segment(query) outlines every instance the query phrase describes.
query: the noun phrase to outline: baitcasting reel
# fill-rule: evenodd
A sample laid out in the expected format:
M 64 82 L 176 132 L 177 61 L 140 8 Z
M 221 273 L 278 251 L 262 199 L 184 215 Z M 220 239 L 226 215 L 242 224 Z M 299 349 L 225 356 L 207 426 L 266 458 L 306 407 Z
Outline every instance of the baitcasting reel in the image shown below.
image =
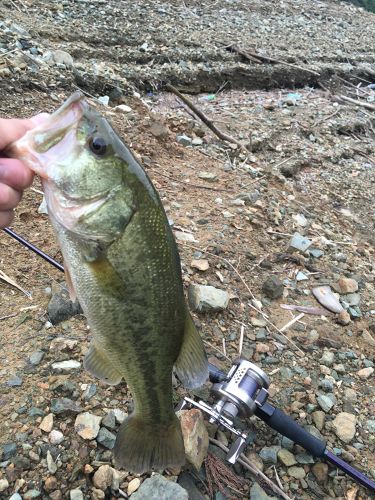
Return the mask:
M 304 448 L 313 456 L 317 458 L 324 458 L 342 470 L 360 484 L 375 492 L 375 482 L 353 467 L 326 449 L 326 443 L 308 432 L 284 412 L 267 402 L 270 381 L 266 373 L 254 364 L 246 360 L 240 359 L 235 361 L 227 375 L 222 372 L 213 365 L 209 363 L 209 377 L 213 385 L 211 390 L 218 401 L 212 406 L 201 400 L 197 401 L 187 397 L 178 405 L 178 410 L 185 409 L 192 406 L 198 408 L 208 414 L 210 423 L 215 423 L 227 429 L 237 437 L 226 456 L 228 462 L 234 464 L 237 460 L 249 441 L 247 434 L 237 429 L 235 425 L 235 418 L 240 417 L 246 418 L 255 415 L 276 431 L 285 436 Z

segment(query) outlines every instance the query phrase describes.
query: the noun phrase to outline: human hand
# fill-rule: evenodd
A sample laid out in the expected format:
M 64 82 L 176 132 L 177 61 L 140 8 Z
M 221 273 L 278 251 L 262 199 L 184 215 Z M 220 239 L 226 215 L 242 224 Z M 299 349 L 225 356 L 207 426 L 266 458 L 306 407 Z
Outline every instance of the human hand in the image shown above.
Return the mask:
M 13 209 L 17 206 L 21 199 L 23 190 L 31 185 L 33 180 L 33 172 L 20 161 L 18 160 L 5 157 L 2 151 L 11 143 L 23 136 L 26 132 L 42 122 L 48 114 L 42 113 L 30 119 L 6 119 L 0 118 L 0 228 L 7 226 L 12 222 L 14 215 Z

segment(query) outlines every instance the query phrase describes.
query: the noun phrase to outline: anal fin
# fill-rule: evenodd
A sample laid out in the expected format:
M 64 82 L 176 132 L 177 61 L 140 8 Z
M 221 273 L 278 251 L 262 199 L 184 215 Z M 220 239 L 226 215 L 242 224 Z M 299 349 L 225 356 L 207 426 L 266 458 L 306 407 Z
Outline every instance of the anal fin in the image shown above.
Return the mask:
M 179 355 L 175 363 L 175 367 L 176 375 L 185 387 L 191 389 L 201 386 L 208 379 L 208 363 L 202 339 L 197 331 L 189 311 L 186 311 L 185 330 L 183 342 Z
M 121 381 L 122 375 L 114 368 L 107 355 L 98 345 L 95 341 L 91 342 L 89 350 L 85 356 L 83 363 L 85 369 L 91 373 L 91 374 L 110 385 L 117 385 Z

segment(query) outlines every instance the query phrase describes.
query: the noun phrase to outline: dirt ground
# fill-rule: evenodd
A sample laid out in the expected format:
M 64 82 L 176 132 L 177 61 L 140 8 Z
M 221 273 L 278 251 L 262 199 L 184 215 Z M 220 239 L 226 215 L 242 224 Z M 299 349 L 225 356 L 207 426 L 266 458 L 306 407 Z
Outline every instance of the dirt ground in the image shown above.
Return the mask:
M 375 208 L 374 90 L 367 86 L 374 83 L 373 26 L 375 16 L 336 2 L 261 2 L 136 2 L 132 11 L 127 2 L 56 2 L 16 0 L 5 3 L 0 16 L 0 49 L 15 52 L 0 58 L 0 116 L 30 116 L 38 112 L 53 110 L 78 87 L 95 98 L 109 94 L 109 106 L 90 100 L 111 122 L 144 167 L 156 187 L 175 231 L 193 235 L 195 242 L 179 242 L 184 284 L 199 283 L 226 290 L 232 296 L 228 308 L 220 313 L 194 314 L 211 361 L 226 370 L 238 355 L 242 324 L 244 333 L 242 354 L 271 374 L 271 400 L 305 426 L 316 425 L 313 413 L 321 410 L 317 398 L 324 393 L 321 380 L 329 378 L 336 404 L 326 413 L 322 434 L 329 446 L 369 476 L 375 479 L 374 373 L 365 378 L 358 372 L 375 364 L 375 281 L 374 250 Z M 74 415 L 55 416 L 55 428 L 64 433 L 64 441 L 51 452 L 59 468 L 52 474 L 45 463 L 49 437 L 38 427 L 44 415 L 50 413 L 52 398 L 68 395 L 86 411 L 101 415 L 114 408 L 131 411 L 131 397 L 124 384 L 115 389 L 98 383 L 84 370 L 60 375 L 51 368 L 53 362 L 69 359 L 82 360 L 90 338 L 83 315 L 53 326 L 48 320 L 47 307 L 51 294 L 60 289 L 64 279 L 61 273 L 4 234 L 0 236 L 0 270 L 15 281 L 25 292 L 0 279 L 0 334 L 2 350 L 0 369 L 0 443 L 16 443 L 18 461 L 3 454 L 0 478 L 9 481 L 0 498 L 9 498 L 17 490 L 23 499 L 39 498 L 70 498 L 70 490 L 80 487 L 85 498 L 104 498 L 92 489 L 92 476 L 97 467 L 111 461 L 111 455 L 95 441 L 85 442 L 74 432 Z M 290 467 L 278 461 L 275 467 L 264 461 L 264 473 L 276 483 L 276 473 L 285 492 L 292 498 L 370 498 L 370 493 L 330 466 L 323 477 L 313 471 L 313 463 L 297 463 L 304 471 L 303 477 L 294 477 Z M 347 326 L 338 323 L 334 314 L 316 315 L 306 314 L 280 334 L 280 330 L 300 313 L 279 305 L 319 306 L 310 291 L 317 285 L 334 284 L 341 278 L 353 278 L 359 285 L 360 302 Z M 17 208 L 13 229 L 60 262 L 61 256 L 47 215 L 37 213 L 42 197 L 38 179 Z M 220 140 L 174 94 L 163 91 L 162 81 L 170 81 L 183 91 L 218 127 L 247 146 L 246 151 Z M 213 41 L 242 45 L 322 74 L 322 78 L 279 64 L 250 64 Z M 256 436 L 248 451 L 259 455 L 264 448 L 280 444 L 280 436 L 254 420 L 247 423 Z M 348 443 L 339 439 L 333 423 L 339 413 L 354 413 L 357 433 Z M 306 253 L 288 251 L 290 240 L 295 231 L 305 235 L 322 254 L 318 259 Z M 43 62 L 46 51 L 65 50 L 74 58 L 74 67 Z M 284 283 L 283 296 L 275 300 L 266 297 L 262 284 L 272 275 Z M 71 351 L 60 351 L 53 341 L 61 337 L 78 342 Z M 208 259 L 210 269 L 201 272 L 190 264 L 196 258 Z M 238 498 L 248 498 L 252 481 L 244 469 L 235 469 L 249 481 Z M 83 400 L 82 392 L 95 381 L 98 391 L 91 400 Z M 305 34 L 298 46 L 289 29 L 298 25 Z M 27 360 L 37 350 L 45 352 L 42 361 L 36 367 Z M 335 353 L 333 366 L 320 361 L 327 351 Z M 133 475 L 122 478 L 120 490 L 126 492 Z M 342 95 L 358 100 L 368 108 L 338 99 Z M 73 383 L 71 391 L 56 392 L 57 385 Z M 142 37 L 139 32 L 144 15 L 150 22 Z M 106 489 L 105 498 L 121 497 L 119 491 Z M 356 400 L 348 402 L 345 389 L 353 389 Z M 10 29 L 13 21 L 24 28 L 27 34 Z M 130 107 L 125 113 L 114 110 L 120 102 Z M 192 140 L 194 144 L 182 145 L 180 135 Z M 269 322 L 253 309 L 260 305 Z M 176 388 L 176 403 L 185 391 Z M 258 30 L 247 32 L 257 19 Z M 123 22 L 113 24 L 121 11 Z M 8 382 L 19 376 L 21 385 Z M 298 282 L 298 271 L 306 278 Z M 201 43 L 202 29 L 207 40 Z

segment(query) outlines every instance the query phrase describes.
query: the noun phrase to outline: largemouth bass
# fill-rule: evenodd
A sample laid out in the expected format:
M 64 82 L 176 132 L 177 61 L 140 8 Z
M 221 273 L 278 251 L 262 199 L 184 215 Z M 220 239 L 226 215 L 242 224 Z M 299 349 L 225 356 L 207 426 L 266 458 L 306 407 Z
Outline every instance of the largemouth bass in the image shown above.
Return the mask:
M 186 388 L 199 387 L 208 377 L 207 362 L 202 341 L 194 326 L 184 298 L 178 250 L 159 196 L 147 175 L 138 162 L 104 118 L 91 108 L 80 93 L 75 93 L 56 112 L 10 147 L 7 153 L 22 160 L 41 177 L 49 211 L 49 216 L 56 233 L 63 256 L 67 282 L 72 298 L 78 297 L 93 335 L 93 339 L 83 365 L 90 373 L 109 384 L 116 385 L 124 378 L 134 398 L 134 412 L 121 424 L 114 449 L 116 466 L 136 473 L 184 464 L 185 456 L 181 428 L 172 405 L 172 368 Z

